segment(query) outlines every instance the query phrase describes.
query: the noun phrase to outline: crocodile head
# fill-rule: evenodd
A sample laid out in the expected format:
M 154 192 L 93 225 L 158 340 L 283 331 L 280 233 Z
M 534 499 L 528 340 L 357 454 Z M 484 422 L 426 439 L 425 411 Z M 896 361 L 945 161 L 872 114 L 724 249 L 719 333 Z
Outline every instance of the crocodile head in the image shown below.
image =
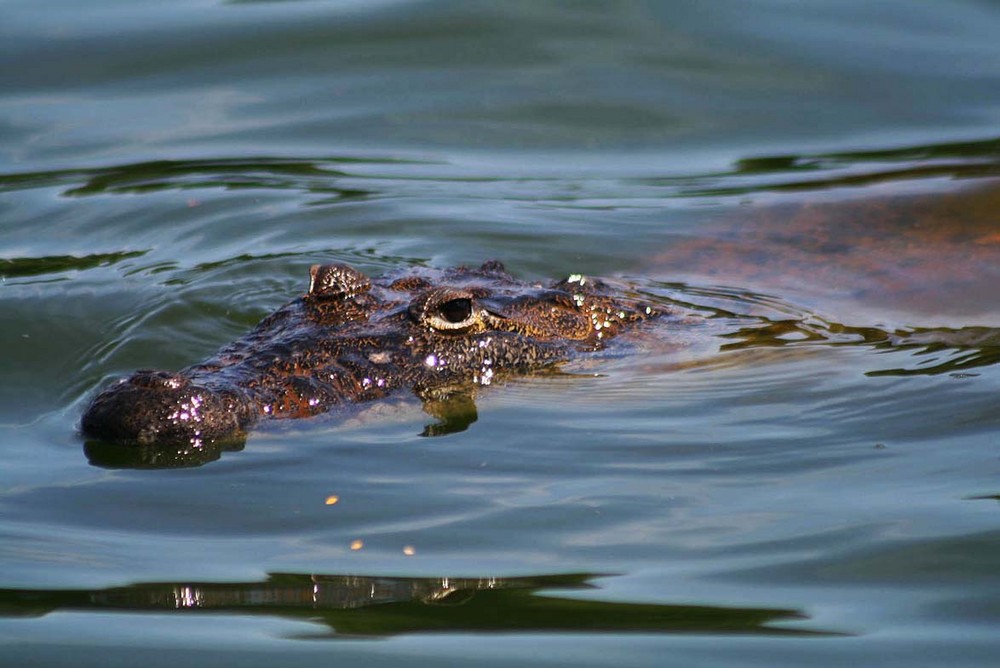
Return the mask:
M 418 394 L 430 414 L 445 419 L 444 431 L 459 429 L 476 418 L 471 398 L 476 389 L 512 375 L 545 370 L 579 353 L 597 350 L 624 328 L 657 314 L 654 307 L 623 289 L 577 275 L 548 285 L 516 280 L 496 261 L 478 267 L 411 271 L 374 280 L 346 265 L 312 266 L 309 291 L 264 319 L 252 332 L 225 347 L 208 360 L 177 372 L 142 370 L 109 386 L 94 399 L 82 418 L 82 431 L 90 437 L 120 444 L 150 446 L 185 444 L 197 447 L 209 441 L 240 440 L 247 428 L 262 418 L 291 418 L 315 415 L 343 405 L 376 400 L 405 389 Z

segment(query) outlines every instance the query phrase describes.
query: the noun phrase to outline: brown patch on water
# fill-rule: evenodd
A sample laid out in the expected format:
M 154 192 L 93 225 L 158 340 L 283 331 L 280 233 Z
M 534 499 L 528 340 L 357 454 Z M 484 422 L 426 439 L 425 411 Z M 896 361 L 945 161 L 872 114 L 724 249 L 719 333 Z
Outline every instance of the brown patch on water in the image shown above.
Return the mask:
M 768 204 L 747 206 L 706 228 L 699 236 L 683 240 L 655 258 L 652 269 L 645 270 L 658 278 L 700 285 L 726 285 L 768 294 L 830 315 L 844 322 L 931 326 L 1000 325 L 1000 179 L 970 187 L 957 185 L 944 191 L 886 192 L 834 199 L 830 192 L 810 197 L 802 194 L 778 198 Z

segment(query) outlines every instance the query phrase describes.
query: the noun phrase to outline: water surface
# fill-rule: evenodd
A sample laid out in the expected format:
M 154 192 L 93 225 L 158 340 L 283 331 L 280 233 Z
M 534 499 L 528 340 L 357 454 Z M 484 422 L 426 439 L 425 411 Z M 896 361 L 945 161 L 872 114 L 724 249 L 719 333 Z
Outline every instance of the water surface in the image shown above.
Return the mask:
M 12 665 L 327 665 L 331 663 L 459 665 L 924 665 L 991 666 L 1000 649 L 998 400 L 1000 223 L 1000 16 L 996 3 L 730 2 L 220 2 L 13 2 L 0 4 L 0 444 L 0 658 Z M 313 262 L 347 262 L 366 272 L 481 262 L 492 257 L 526 279 L 613 274 L 655 299 L 691 309 L 692 324 L 565 367 L 565 373 L 510 382 L 479 397 L 478 420 L 462 433 L 422 438 L 428 418 L 415 400 L 259 430 L 237 451 L 214 452 L 198 466 L 156 469 L 94 455 L 76 431 L 80 413 L 97 387 L 138 367 L 176 369 L 198 361 L 304 290 Z

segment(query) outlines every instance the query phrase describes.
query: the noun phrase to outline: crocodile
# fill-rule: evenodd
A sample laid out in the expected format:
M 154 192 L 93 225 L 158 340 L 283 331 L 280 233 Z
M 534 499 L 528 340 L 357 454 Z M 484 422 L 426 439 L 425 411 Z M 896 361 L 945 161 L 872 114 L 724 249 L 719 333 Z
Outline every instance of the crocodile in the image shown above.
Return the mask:
M 721 351 L 785 347 L 792 341 L 858 342 L 882 348 L 966 350 L 955 360 L 885 373 L 959 373 L 1000 360 L 1000 314 L 995 293 L 1000 276 L 999 180 L 991 180 L 986 187 L 913 195 L 907 193 L 823 202 L 780 202 L 673 244 L 640 269 L 641 281 L 598 280 L 578 275 L 544 284 L 517 280 L 496 260 L 471 268 L 402 270 L 373 279 L 346 264 L 313 265 L 308 292 L 277 310 L 250 332 L 209 359 L 177 372 L 141 370 L 101 391 L 86 410 L 81 423 L 90 460 L 142 466 L 188 465 L 205 461 L 208 443 L 241 444 L 248 431 L 263 420 L 306 417 L 393 396 L 416 395 L 437 423 L 426 426 L 426 436 L 460 431 L 474 422 L 476 390 L 512 376 L 546 372 L 626 338 L 643 346 L 708 346 Z M 125 450 L 96 452 L 97 442 Z M 662 288 L 679 285 L 676 299 Z
M 341 406 L 379 400 L 395 393 L 410 391 L 422 399 L 426 411 L 443 422 L 428 427 L 428 435 L 460 430 L 476 418 L 469 389 L 488 385 L 509 376 L 552 368 L 577 355 L 600 350 L 618 334 L 642 322 L 667 315 L 670 308 L 644 299 L 626 286 L 576 275 L 548 284 L 524 282 L 513 277 L 499 261 L 489 261 L 476 268 L 417 269 L 373 279 L 345 264 L 312 265 L 308 291 L 267 316 L 249 334 L 226 346 L 209 359 L 177 372 L 142 369 L 99 392 L 83 415 L 80 429 L 88 437 L 121 445 L 148 447 L 238 441 L 259 421 L 315 416 Z

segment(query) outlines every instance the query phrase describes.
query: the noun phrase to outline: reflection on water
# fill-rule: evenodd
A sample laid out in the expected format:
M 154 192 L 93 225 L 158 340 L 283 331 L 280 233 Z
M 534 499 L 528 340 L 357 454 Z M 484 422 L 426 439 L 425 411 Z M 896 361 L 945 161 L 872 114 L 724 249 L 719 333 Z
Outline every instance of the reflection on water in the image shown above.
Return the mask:
M 125 445 L 89 439 L 84 443 L 84 453 L 91 464 L 105 468 L 154 469 L 166 469 L 196 467 L 218 460 L 224 452 L 236 452 L 243 449 L 244 443 L 242 438 L 223 443 L 199 440 L 193 443 L 182 443 L 169 447 L 156 447 Z
M 472 632 L 479 633 L 542 632 L 600 633 L 703 633 L 814 636 L 831 633 L 773 626 L 777 624 L 807 619 L 799 610 L 614 602 L 559 596 L 548 590 L 594 590 L 594 574 L 569 574 L 503 578 L 410 578 L 339 575 L 271 574 L 266 581 L 254 583 L 150 583 L 98 590 L 0 590 L 0 615 L 28 617 L 59 611 L 198 612 L 279 616 L 329 625 L 328 637 L 375 637 L 403 634 Z

